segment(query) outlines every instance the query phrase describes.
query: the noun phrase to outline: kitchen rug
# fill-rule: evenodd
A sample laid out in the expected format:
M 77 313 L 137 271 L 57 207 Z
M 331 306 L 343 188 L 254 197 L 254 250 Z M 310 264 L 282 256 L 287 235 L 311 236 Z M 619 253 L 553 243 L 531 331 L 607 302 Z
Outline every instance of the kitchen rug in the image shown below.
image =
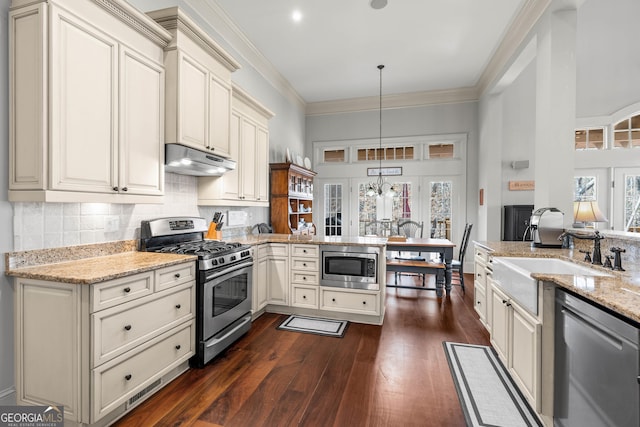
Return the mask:
M 497 357 L 491 347 L 459 343 L 443 342 L 444 347 L 456 388 L 466 421 L 467 426 L 498 426 L 511 427 L 542 426 L 537 417 L 523 397 Z
M 349 322 L 337 320 L 291 315 L 277 327 L 277 329 L 298 332 L 317 334 L 322 335 L 341 338 L 343 337 Z

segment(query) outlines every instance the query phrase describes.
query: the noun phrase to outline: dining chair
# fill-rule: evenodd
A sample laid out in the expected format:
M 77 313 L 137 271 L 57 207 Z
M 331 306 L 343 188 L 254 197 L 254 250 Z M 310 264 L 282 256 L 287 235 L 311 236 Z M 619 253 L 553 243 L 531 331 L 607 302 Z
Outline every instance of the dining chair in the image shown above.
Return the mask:
M 457 260 L 452 260 L 452 272 L 458 275 L 461 288 L 464 294 L 465 293 L 463 268 L 464 264 L 464 259 L 470 238 L 470 234 L 473 224 L 467 223 L 464 230 L 462 240 L 459 251 L 459 255 Z
M 364 232 L 365 236 L 382 236 L 383 234 L 383 229 L 382 224 L 380 221 L 374 220 L 375 221 L 366 222 L 365 225 Z
M 411 237 L 416 238 L 422 238 L 423 236 L 424 223 L 410 220 L 399 220 L 397 224 L 397 235 L 409 238 Z M 402 252 L 399 252 L 395 259 L 402 260 L 425 261 L 426 259 L 419 253 L 415 255 L 408 254 L 403 256 Z M 396 284 L 399 275 L 415 275 L 412 273 L 407 273 L 395 272 L 395 280 Z M 425 284 L 425 275 L 421 273 L 417 273 L 416 275 L 421 276 L 423 287 Z

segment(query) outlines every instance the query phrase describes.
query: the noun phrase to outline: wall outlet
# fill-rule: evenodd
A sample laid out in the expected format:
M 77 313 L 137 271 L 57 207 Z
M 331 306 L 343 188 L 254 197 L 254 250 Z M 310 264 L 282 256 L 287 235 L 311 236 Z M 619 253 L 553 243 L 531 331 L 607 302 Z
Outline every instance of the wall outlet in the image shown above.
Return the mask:
M 119 217 L 117 216 L 107 216 L 105 219 L 105 224 L 104 231 L 107 232 L 114 232 L 119 230 Z

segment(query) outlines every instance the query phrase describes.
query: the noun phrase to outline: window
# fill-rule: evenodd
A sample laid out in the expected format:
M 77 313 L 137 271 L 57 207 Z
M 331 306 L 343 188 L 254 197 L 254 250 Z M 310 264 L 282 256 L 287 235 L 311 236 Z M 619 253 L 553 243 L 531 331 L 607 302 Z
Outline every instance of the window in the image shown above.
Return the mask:
M 361 148 L 357 150 L 357 161 L 397 160 L 410 160 L 414 159 L 414 146 L 405 146 L 403 147 L 370 148 Z
M 324 212 L 325 218 L 324 222 L 325 230 L 325 236 L 338 236 L 342 235 L 342 184 L 325 184 L 324 189 L 324 199 L 325 207 Z
M 430 213 L 431 225 L 430 236 L 433 238 L 443 238 L 450 239 L 451 234 L 452 206 L 452 181 L 440 181 L 438 182 L 430 182 Z
M 624 200 L 624 215 L 625 231 L 640 232 L 640 175 L 628 175 L 625 177 Z
M 575 150 L 584 150 L 595 149 L 600 150 L 604 148 L 604 128 L 596 128 L 592 129 L 581 129 L 575 131 Z
M 432 144 L 428 146 L 428 158 L 432 159 L 435 158 L 454 158 L 454 144 Z
M 345 162 L 346 158 L 346 154 L 344 149 L 334 149 L 332 150 L 324 150 L 323 161 L 328 163 L 335 162 Z
M 627 148 L 640 147 L 640 114 L 636 115 L 623 120 L 614 125 L 613 148 Z
M 596 193 L 596 176 L 578 176 L 574 178 L 574 201 L 593 201 L 597 200 Z
M 386 183 L 384 188 L 385 190 L 392 186 L 397 195 L 393 198 L 386 195 L 374 197 L 370 197 L 366 195 L 368 184 L 363 183 L 359 185 L 358 194 L 358 210 L 359 226 L 358 235 L 376 234 L 387 236 L 396 232 L 397 223 L 398 219 L 410 219 L 412 211 L 412 202 L 413 196 L 411 183 L 404 182 Z M 377 226 L 372 225 L 377 222 Z

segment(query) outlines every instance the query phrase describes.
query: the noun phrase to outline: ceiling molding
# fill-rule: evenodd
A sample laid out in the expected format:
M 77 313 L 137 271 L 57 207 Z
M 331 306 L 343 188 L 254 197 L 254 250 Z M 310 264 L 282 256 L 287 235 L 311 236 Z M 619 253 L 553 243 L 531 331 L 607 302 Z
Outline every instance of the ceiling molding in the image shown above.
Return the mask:
M 209 23 L 210 26 L 253 68 L 282 95 L 303 110 L 305 109 L 306 103 L 288 81 L 256 47 L 230 18 L 226 13 L 215 1 L 199 0 L 184 0 L 184 3 L 194 10 L 199 12 L 203 20 Z
M 480 97 L 503 74 L 505 67 L 512 58 L 522 44 L 544 12 L 550 4 L 552 0 L 527 0 L 512 22 L 494 53 L 489 60 L 489 61 L 476 85 L 476 88 Z
M 471 102 L 477 101 L 478 97 L 478 93 L 476 89 L 472 87 L 458 89 L 410 93 L 390 95 L 384 95 L 382 98 L 383 109 L 389 109 L 426 106 L 432 105 Z M 380 106 L 380 101 L 379 96 L 355 98 L 342 100 L 307 103 L 306 116 L 333 114 L 340 113 L 378 110 Z

